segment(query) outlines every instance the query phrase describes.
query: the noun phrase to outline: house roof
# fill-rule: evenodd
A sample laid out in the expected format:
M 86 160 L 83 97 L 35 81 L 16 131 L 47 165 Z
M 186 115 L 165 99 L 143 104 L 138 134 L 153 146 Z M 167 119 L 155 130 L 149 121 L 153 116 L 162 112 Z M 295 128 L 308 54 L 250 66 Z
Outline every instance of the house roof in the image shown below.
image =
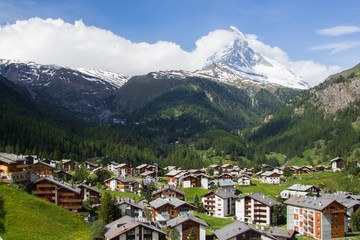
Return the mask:
M 110 178 L 104 181 L 105 182 L 111 181 L 112 180 L 116 180 L 124 183 L 128 183 L 133 182 L 133 181 L 127 178 L 123 177 L 119 177 L 117 178 Z
M 152 197 L 153 196 L 167 190 L 170 190 L 180 194 L 181 195 L 185 196 L 186 194 L 185 192 L 172 186 L 167 186 L 163 188 L 155 191 L 152 193 Z
M 236 186 L 238 184 L 230 179 L 221 179 L 219 180 L 214 180 L 210 182 L 215 182 L 213 183 L 218 184 L 218 182 L 220 187 L 232 186 Z
M 303 192 L 306 192 L 313 187 L 315 186 L 311 185 L 305 185 L 299 184 L 295 184 L 293 185 L 286 190 L 290 190 Z
M 155 173 L 155 171 L 149 171 L 147 172 L 141 173 L 140 176 L 147 176 L 151 175 Z
M 115 221 L 110 223 L 105 226 L 105 237 L 111 239 L 116 237 L 138 226 L 142 226 L 146 228 L 148 228 L 159 233 L 160 234 L 166 235 L 164 232 L 157 228 L 151 225 L 149 225 L 145 223 L 136 221 L 135 219 L 129 216 L 125 216 Z
M 103 193 L 99 190 L 83 183 L 81 183 L 76 186 L 80 188 L 82 187 L 86 188 L 92 191 L 96 192 L 100 194 L 101 194 Z
M 262 177 L 269 177 L 273 175 L 274 174 L 279 175 L 279 174 L 273 171 L 267 171 L 261 174 Z
M 52 168 L 55 169 L 55 167 L 42 161 L 39 161 L 39 162 L 32 164 L 30 167 L 37 164 L 43 164 L 44 165 Z
M 151 206 L 152 207 L 156 209 L 167 204 L 174 206 L 174 208 L 177 208 L 185 204 L 193 207 L 196 208 L 196 207 L 186 202 L 176 198 L 171 199 L 167 199 L 157 198 L 149 203 Z
M 35 181 L 34 184 L 40 183 L 40 182 L 44 181 L 48 181 L 60 187 L 62 187 L 66 189 L 75 193 L 79 194 L 81 193 L 81 189 L 66 182 L 62 181 L 56 179 L 51 176 L 46 176 L 48 177 L 41 178 Z
M 342 205 L 342 204 L 337 201 L 338 200 L 328 199 L 323 197 L 319 198 L 314 197 L 302 196 L 294 196 L 286 201 L 285 200 L 285 204 L 294 206 L 303 207 L 307 208 L 321 211 L 329 205 L 335 201 Z
M 261 230 L 254 227 L 243 222 L 236 221 L 214 232 L 214 233 L 219 240 L 227 240 L 233 238 L 250 230 L 254 231 L 266 236 L 271 239 L 276 239 L 275 237 Z
M 169 177 L 173 177 L 185 171 L 181 170 L 172 170 L 172 171 L 166 174 L 165 175 Z
M 136 169 L 141 169 L 147 167 L 148 164 L 142 164 L 140 165 L 135 168 Z
M 7 164 L 16 164 L 17 159 L 18 161 L 18 156 L 14 154 L 2 153 L 0 153 L 0 161 L 5 162 Z M 26 160 L 25 158 L 24 160 Z
M 270 228 L 269 233 L 274 236 L 277 237 L 286 238 L 290 238 L 294 235 L 296 231 L 292 229 L 275 228 Z
M 349 195 L 345 195 L 331 194 L 324 194 L 323 193 L 322 198 L 328 199 L 335 200 L 343 205 L 348 209 L 353 207 L 357 205 L 360 205 L 360 202 L 356 200 L 349 198 L 348 199 Z
M 123 200 L 116 205 L 119 205 L 126 204 L 134 207 L 138 209 L 144 210 L 144 207 L 142 205 L 135 203 L 135 201 L 131 199 L 127 198 L 123 199 L 121 199 Z
M 213 194 L 214 194 L 219 197 L 223 199 L 233 198 L 237 198 L 237 196 L 230 191 L 229 191 L 225 189 L 218 189 L 220 190 L 213 191 L 208 193 L 204 195 L 202 195 L 202 197 L 207 196 Z
M 332 162 L 339 162 L 343 160 L 342 158 L 338 157 L 335 158 L 329 161 Z
M 275 205 L 281 205 L 281 203 L 265 195 L 258 192 L 259 193 L 248 194 L 250 195 L 244 196 L 241 198 L 248 197 L 249 197 L 259 202 L 260 202 L 269 207 L 271 207 Z
M 197 223 L 206 227 L 208 227 L 208 225 L 205 221 L 201 219 L 196 217 L 192 214 L 186 213 L 188 214 L 183 214 L 179 216 L 168 221 L 167 222 L 167 227 L 173 228 L 174 227 L 178 225 L 188 221 L 192 221 Z

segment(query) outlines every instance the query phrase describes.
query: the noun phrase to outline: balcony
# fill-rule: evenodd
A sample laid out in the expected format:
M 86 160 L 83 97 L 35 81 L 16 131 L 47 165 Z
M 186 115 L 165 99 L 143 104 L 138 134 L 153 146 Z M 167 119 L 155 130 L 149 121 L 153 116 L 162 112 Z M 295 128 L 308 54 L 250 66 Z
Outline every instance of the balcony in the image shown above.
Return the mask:
M 61 193 L 60 196 L 75 196 L 75 193 Z
M 47 194 L 52 194 L 54 193 L 50 190 L 35 190 L 31 192 L 33 193 L 31 194 L 38 194 L 36 195 Z
M 82 199 L 71 199 L 65 198 L 67 199 L 60 199 L 60 201 L 65 203 L 70 202 L 76 202 L 81 203 L 82 201 Z
M 66 206 L 62 206 L 62 208 L 67 209 L 80 209 L 83 207 L 80 205 L 74 206 L 70 206 L 64 205 Z
M 49 184 L 38 184 L 37 187 L 40 188 L 50 188 L 54 186 L 50 184 Z

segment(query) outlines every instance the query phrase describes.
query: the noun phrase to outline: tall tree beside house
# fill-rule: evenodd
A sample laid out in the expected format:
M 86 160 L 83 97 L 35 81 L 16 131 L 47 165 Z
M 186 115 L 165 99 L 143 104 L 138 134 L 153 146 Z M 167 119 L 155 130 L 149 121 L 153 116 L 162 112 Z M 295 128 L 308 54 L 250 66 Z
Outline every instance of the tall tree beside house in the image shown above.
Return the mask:
M 105 222 L 101 219 L 99 219 L 95 221 L 90 227 L 91 236 L 93 240 L 102 240 L 104 236 L 105 230 Z
M 350 225 L 352 232 L 359 232 L 360 230 L 360 209 L 356 210 L 358 211 L 354 211 L 351 215 Z
M 173 240 L 180 240 L 180 235 L 179 231 L 175 228 L 174 228 L 170 230 L 170 234 L 168 235 L 170 235 L 170 239 Z
M 101 207 L 99 213 L 99 217 L 107 224 L 115 220 L 116 220 L 119 215 L 119 212 L 115 204 L 115 200 L 111 195 L 109 192 L 105 192 L 102 197 L 101 200 Z
M 195 229 L 192 229 L 189 234 L 187 239 L 190 240 L 196 240 L 196 234 L 194 230 Z
M 5 217 L 6 213 L 5 208 L 5 201 L 2 195 L 0 195 L 0 233 L 4 233 L 5 231 Z

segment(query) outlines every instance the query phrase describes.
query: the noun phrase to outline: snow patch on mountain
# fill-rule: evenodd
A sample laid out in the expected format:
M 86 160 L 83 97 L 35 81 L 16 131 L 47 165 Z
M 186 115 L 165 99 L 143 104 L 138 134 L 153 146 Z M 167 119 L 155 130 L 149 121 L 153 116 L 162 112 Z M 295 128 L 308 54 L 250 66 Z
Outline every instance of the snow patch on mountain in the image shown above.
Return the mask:
M 119 88 L 129 80 L 130 76 L 129 76 L 122 74 L 115 73 L 103 70 L 95 69 L 77 68 L 73 70 L 76 70 L 84 74 L 100 79 L 104 80 L 117 87 L 118 88 Z

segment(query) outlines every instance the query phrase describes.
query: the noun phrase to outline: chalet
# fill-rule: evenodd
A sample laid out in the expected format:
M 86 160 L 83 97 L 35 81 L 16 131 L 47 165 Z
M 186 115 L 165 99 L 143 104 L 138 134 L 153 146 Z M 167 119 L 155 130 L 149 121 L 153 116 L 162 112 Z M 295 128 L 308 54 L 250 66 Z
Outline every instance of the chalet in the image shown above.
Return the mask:
M 62 160 L 61 163 L 64 171 L 75 171 L 76 169 L 77 163 L 75 161 L 69 160 Z
M 119 209 L 120 209 L 122 217 L 123 216 L 127 215 L 138 221 L 144 222 L 146 221 L 145 212 L 144 206 L 135 202 L 135 200 L 128 198 L 124 198 L 126 199 L 121 199 L 119 203 L 116 204 Z
M 183 188 L 196 187 L 207 189 L 209 188 L 209 181 L 211 181 L 211 177 L 208 176 L 208 175 L 201 173 L 199 174 L 194 174 L 186 175 L 180 180 Z
M 14 154 L 0 153 L 0 182 L 19 182 L 26 181 L 28 176 L 28 174 L 25 169 L 26 168 L 28 167 L 26 158 Z
M 176 198 L 167 199 L 157 198 L 149 203 L 152 209 L 152 213 L 153 221 L 155 221 L 159 226 L 164 227 L 166 226 L 166 221 L 177 217 L 180 215 L 188 213 L 189 211 L 193 211 L 196 210 L 196 207 L 184 201 L 180 200 Z
M 116 191 L 128 192 L 132 192 L 132 183 L 133 181 L 127 178 L 121 177 L 117 178 L 112 178 L 105 180 L 105 185 L 106 183 L 107 190 Z
M 245 175 L 240 175 L 240 176 L 237 181 L 238 181 L 238 185 L 243 186 L 250 186 L 251 184 L 250 177 L 249 177 Z
M 266 171 L 268 172 L 265 172 L 260 175 L 261 179 L 261 180 L 263 183 L 274 184 L 280 184 L 280 175 L 278 173 L 270 171 Z
M 84 165 L 86 168 L 87 169 L 89 170 L 93 170 L 97 168 L 98 166 L 98 164 L 95 164 L 88 161 L 86 161 L 85 160 Z
M 234 194 L 236 193 L 236 189 L 237 183 L 229 179 L 224 179 L 226 180 L 219 179 L 221 180 L 212 180 L 209 185 L 210 185 L 210 189 L 215 189 L 219 186 L 221 189 L 226 190 L 233 193 Z
M 224 180 L 228 179 L 232 180 L 232 175 L 231 175 L 228 173 L 224 173 L 219 176 L 218 177 L 219 180 Z
M 209 167 L 212 169 L 214 174 L 217 175 L 219 172 L 220 166 L 218 165 L 210 165 Z
M 151 178 L 155 178 L 157 177 L 157 173 L 154 171 L 147 171 L 142 173 L 141 172 L 140 177 L 144 178 L 151 177 Z
M 39 161 L 39 162 L 36 163 L 31 165 L 27 169 L 28 172 L 33 172 L 42 177 L 44 176 L 48 176 L 53 175 L 55 168 L 55 167 L 44 162 Z
M 275 169 L 273 167 L 267 164 L 262 164 L 262 171 L 266 172 L 267 171 L 272 171 Z
M 270 234 L 262 230 L 258 229 L 253 226 L 243 222 L 240 222 L 236 221 L 222 228 L 217 230 L 214 232 L 215 236 L 214 240 L 239 240 L 258 239 L 275 240 L 276 238 Z
M 303 196 L 295 196 L 284 202 L 287 206 L 287 228 L 295 230 L 301 235 L 317 239 L 321 239 L 344 238 L 347 230 L 346 207 L 336 200 L 322 198 Z
M 115 174 L 115 176 L 123 176 L 121 177 L 133 176 L 135 172 L 133 168 L 129 165 L 124 163 L 122 164 L 120 164 L 116 166 L 114 166 L 114 170 L 113 171 Z
M 100 202 L 102 192 L 101 191 L 97 189 L 87 185 L 83 183 L 79 184 L 76 186 L 81 189 L 81 196 L 83 200 L 84 201 L 88 199 L 92 199 L 94 202 L 94 204 L 99 204 Z
M 263 225 L 270 226 L 271 222 L 271 215 L 273 211 L 274 206 L 281 206 L 281 203 L 271 198 L 260 193 L 254 193 L 242 197 L 236 200 L 236 217 L 239 221 L 251 223 L 255 222 L 257 224 Z
M 168 232 L 172 229 L 176 228 L 180 234 L 180 240 L 187 240 L 190 232 L 192 230 L 194 231 L 196 235 L 196 239 L 201 240 L 205 240 L 206 238 L 206 227 L 208 227 L 208 224 L 203 220 L 196 217 L 195 218 L 193 214 L 189 213 L 178 216 L 175 218 L 168 221 L 167 222 L 167 226 Z
M 186 193 L 176 188 L 171 186 L 168 186 L 153 192 L 152 195 L 151 195 L 154 200 L 158 198 L 167 199 L 176 198 L 181 200 L 185 200 L 185 197 Z
M 330 161 L 331 167 L 333 171 L 341 171 L 343 159 L 339 157 L 335 158 Z
M 140 165 L 135 168 L 136 174 L 140 175 L 142 173 L 146 171 L 148 164 L 142 164 Z
M 220 167 L 222 168 L 222 172 L 224 173 L 233 168 L 233 165 L 229 164 L 224 164 Z
M 270 228 L 269 232 L 268 233 L 275 237 L 278 240 L 295 240 L 297 239 L 295 235 L 296 233 L 296 231 L 291 229 L 277 228 Z
M 179 180 L 180 176 L 182 176 L 185 171 L 183 170 L 176 170 L 172 171 L 166 174 L 165 176 L 167 176 L 168 180 L 168 185 L 177 186 L 179 184 Z
M 120 175 L 119 174 L 115 174 L 116 169 L 115 168 L 121 164 L 115 162 L 111 162 L 107 164 L 106 167 L 107 170 L 112 172 L 116 175 Z
M 104 239 L 107 240 L 119 240 L 125 239 L 140 240 L 144 239 L 145 240 L 149 239 L 154 240 L 166 240 L 166 234 L 161 230 L 149 224 L 137 221 L 133 218 L 129 216 L 125 216 L 115 221 L 110 223 L 105 226 L 105 230 Z
M 281 175 L 285 174 L 284 173 L 283 169 L 278 167 L 275 167 L 273 171 L 278 174 Z
M 347 217 L 348 215 L 348 220 L 350 220 L 350 215 L 358 209 L 359 209 L 360 205 L 360 200 L 357 195 L 350 195 L 338 192 L 337 193 L 329 194 L 324 194 L 323 193 L 322 198 L 326 199 L 335 200 L 337 201 L 346 207 L 347 211 L 346 212 Z
M 224 217 L 235 214 L 235 200 L 237 196 L 231 192 L 226 190 L 221 189 L 216 191 L 210 192 L 202 196 L 202 202 L 206 212 L 209 215 L 217 217 Z
M 314 196 L 319 196 L 319 189 L 311 185 L 294 184 L 292 186 L 285 190 L 280 193 L 281 198 L 286 199 L 287 199 L 296 195 L 303 196 L 307 195 L 311 193 Z
M 69 182 L 71 179 L 72 181 L 73 176 L 70 174 L 66 172 L 61 170 L 56 170 L 58 171 L 54 171 L 53 174 L 57 179 L 59 179 Z
M 70 184 L 53 178 L 52 176 L 47 176 L 39 179 L 34 182 L 36 189 L 32 191 L 32 194 L 40 198 L 44 199 L 72 212 L 73 213 L 77 213 L 82 209 L 82 204 L 81 189 Z

